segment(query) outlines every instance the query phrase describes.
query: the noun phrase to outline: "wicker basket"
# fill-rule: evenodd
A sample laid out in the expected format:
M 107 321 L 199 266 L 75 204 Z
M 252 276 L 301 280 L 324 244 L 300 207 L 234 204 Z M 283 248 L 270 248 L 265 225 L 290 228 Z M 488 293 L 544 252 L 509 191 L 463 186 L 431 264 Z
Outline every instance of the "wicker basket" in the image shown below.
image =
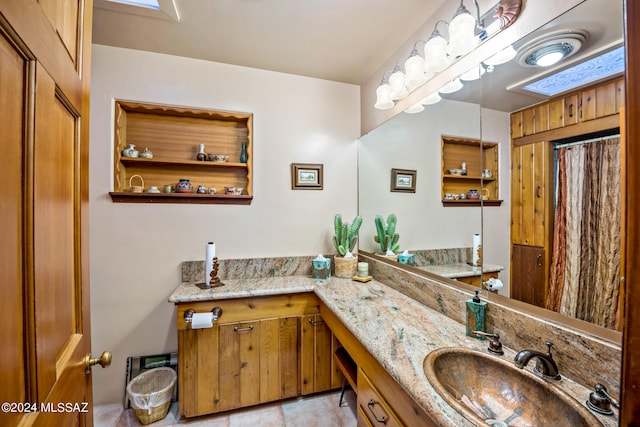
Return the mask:
M 142 193 L 144 188 L 144 182 L 143 178 L 139 175 L 134 175 L 130 177 L 129 182 L 129 187 L 131 192 L 136 193 Z M 138 179 L 139 177 L 140 185 L 134 185 L 132 184 L 132 180 L 137 177 Z
M 177 377 L 176 373 L 173 369 L 166 367 L 160 367 L 144 372 L 130 381 L 127 387 L 127 392 L 130 398 L 131 404 L 139 421 L 144 425 L 163 419 L 167 415 L 171 402 Z

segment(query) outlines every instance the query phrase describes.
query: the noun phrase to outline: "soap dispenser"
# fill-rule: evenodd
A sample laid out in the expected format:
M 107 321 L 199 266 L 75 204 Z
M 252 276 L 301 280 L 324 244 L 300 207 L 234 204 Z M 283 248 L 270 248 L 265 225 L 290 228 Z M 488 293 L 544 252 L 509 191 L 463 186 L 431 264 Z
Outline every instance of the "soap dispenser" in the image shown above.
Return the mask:
M 486 332 L 486 309 L 487 303 L 479 298 L 479 288 L 475 292 L 475 296 L 471 299 L 467 300 L 466 305 L 466 336 L 472 337 L 483 340 L 487 338 L 474 334 L 473 331 L 479 331 Z

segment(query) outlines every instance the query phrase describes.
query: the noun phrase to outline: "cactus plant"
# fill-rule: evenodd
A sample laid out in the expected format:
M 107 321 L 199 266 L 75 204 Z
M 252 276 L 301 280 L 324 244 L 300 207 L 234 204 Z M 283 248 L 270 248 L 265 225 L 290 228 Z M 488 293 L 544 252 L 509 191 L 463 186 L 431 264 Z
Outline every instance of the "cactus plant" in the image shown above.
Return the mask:
M 394 255 L 399 248 L 399 235 L 396 231 L 397 218 L 395 214 L 390 214 L 387 218 L 386 224 L 381 215 L 377 215 L 375 218 L 376 231 L 377 233 L 374 237 L 375 242 L 380 244 L 380 247 L 383 254 L 388 255 Z
M 357 215 L 354 219 L 351 225 L 347 222 L 343 222 L 342 218 L 340 214 L 336 214 L 334 218 L 334 229 L 335 233 L 333 237 L 333 243 L 338 253 L 342 256 L 344 256 L 354 250 L 356 244 L 358 239 L 358 233 L 363 220 L 361 216 Z

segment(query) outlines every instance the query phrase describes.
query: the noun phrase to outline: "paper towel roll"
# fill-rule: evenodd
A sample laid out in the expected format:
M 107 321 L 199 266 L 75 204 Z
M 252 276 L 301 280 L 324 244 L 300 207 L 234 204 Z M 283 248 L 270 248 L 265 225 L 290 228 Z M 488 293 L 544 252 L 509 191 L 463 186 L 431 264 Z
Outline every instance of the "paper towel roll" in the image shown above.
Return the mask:
M 472 264 L 475 266 L 482 266 L 482 251 L 481 238 L 480 234 L 477 233 L 473 235 L 472 259 Z
M 208 312 L 206 313 L 194 313 L 192 319 L 192 323 L 191 325 L 192 329 L 211 328 L 213 325 L 213 312 Z
M 211 277 L 210 275 L 213 269 L 213 259 L 216 255 L 215 254 L 215 243 L 210 242 L 206 245 L 205 268 L 205 284 L 210 284 Z

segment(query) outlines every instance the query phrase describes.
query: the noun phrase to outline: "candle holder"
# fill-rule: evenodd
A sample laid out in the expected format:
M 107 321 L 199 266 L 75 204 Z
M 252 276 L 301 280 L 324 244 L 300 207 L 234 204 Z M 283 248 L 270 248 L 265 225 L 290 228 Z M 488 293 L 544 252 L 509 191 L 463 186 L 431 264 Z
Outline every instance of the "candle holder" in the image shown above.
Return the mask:
M 225 285 L 221 281 L 219 277 L 217 277 L 219 265 L 218 259 L 217 257 L 213 257 L 212 271 L 211 271 L 209 279 L 205 278 L 205 282 L 196 284 L 200 289 L 209 289 Z

